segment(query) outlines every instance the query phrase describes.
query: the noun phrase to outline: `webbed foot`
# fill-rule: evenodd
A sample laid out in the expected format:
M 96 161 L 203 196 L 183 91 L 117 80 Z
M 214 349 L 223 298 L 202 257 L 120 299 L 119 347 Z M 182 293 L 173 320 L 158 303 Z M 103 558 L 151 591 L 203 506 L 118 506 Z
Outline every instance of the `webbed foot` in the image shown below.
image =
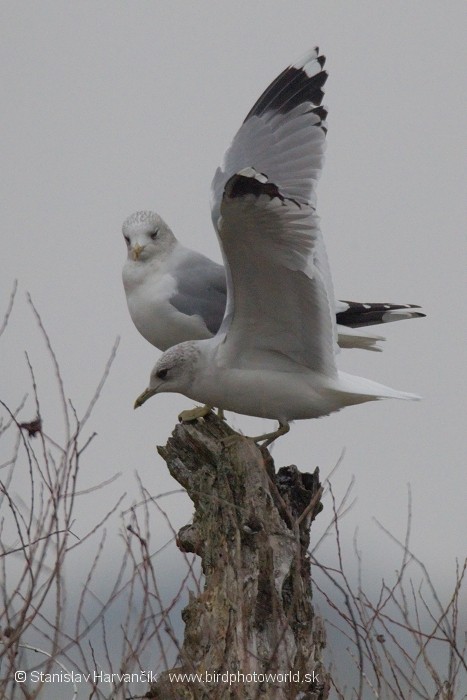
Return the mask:
M 203 418 L 208 415 L 212 411 L 212 407 L 207 405 L 202 406 L 196 406 L 194 409 L 182 411 L 178 416 L 179 422 L 186 422 L 193 421 L 198 419 Z

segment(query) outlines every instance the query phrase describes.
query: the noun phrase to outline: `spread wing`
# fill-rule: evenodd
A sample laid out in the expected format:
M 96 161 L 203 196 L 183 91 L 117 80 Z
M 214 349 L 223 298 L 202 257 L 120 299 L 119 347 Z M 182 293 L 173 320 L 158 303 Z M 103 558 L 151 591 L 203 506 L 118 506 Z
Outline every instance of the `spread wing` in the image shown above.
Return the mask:
M 230 177 L 247 167 L 252 167 L 267 175 L 268 179 L 281 189 L 287 189 L 289 196 L 316 206 L 315 187 L 321 173 L 325 144 L 327 110 L 321 104 L 324 94 L 322 89 L 329 75 L 324 69 L 325 59 L 316 47 L 295 64 L 284 70 L 263 93 L 248 114 L 224 156 L 223 165 L 216 171 L 211 187 L 211 207 L 213 223 L 216 229 L 225 185 Z
M 270 361 L 275 368 L 282 366 L 285 372 L 292 362 L 296 371 L 298 365 L 329 376 L 336 375 L 335 354 L 335 316 L 334 305 L 328 294 L 326 281 L 327 269 L 323 272 L 319 253 L 322 246 L 322 238 L 317 217 L 312 206 L 289 197 L 262 175 L 251 169 L 246 169 L 227 181 L 221 209 L 219 233 L 228 267 L 228 297 L 231 310 L 225 317 L 217 337 L 219 357 L 227 360 L 230 366 L 248 368 L 260 367 L 267 369 Z
M 327 257 L 315 209 L 316 197 L 315 189 L 322 167 L 326 131 L 325 120 L 327 113 L 321 104 L 327 73 L 323 70 L 324 59 L 316 48 L 300 61 L 285 70 L 266 90 L 251 110 L 226 153 L 222 167 L 217 170 L 212 185 L 212 217 L 222 246 L 227 278 L 227 308 L 217 339 L 223 345 L 218 350 L 239 366 L 267 365 L 267 358 L 272 354 L 314 370 L 331 375 L 335 374 L 335 346 L 336 340 L 334 295 Z

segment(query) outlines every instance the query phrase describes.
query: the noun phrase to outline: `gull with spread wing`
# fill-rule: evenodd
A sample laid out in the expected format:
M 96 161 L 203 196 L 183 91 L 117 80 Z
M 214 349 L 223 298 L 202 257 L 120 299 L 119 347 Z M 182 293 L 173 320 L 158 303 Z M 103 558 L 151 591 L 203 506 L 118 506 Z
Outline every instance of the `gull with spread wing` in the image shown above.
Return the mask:
M 217 170 L 212 185 L 212 216 L 223 254 L 227 284 L 227 301 L 222 323 L 214 336 L 180 343 L 165 351 L 151 373 L 149 386 L 134 403 L 139 406 L 156 393 L 177 392 L 202 403 L 243 414 L 274 419 L 279 422 L 278 430 L 253 439 L 267 444 L 289 430 L 289 421 L 324 416 L 348 406 L 384 398 L 415 399 L 419 397 L 338 370 L 336 364 L 337 339 L 335 298 L 327 257 L 316 211 L 316 186 L 322 167 L 326 130 L 326 110 L 321 105 L 327 73 L 323 69 L 325 60 L 316 48 L 302 60 L 286 69 L 267 89 L 252 108 L 225 155 L 223 166 Z

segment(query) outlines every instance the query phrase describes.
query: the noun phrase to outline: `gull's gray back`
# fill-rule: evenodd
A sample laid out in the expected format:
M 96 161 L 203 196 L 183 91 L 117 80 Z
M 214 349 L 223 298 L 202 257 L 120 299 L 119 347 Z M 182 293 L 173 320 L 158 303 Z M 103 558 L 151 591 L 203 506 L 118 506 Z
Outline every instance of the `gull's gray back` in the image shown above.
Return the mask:
M 224 268 L 202 255 L 190 250 L 188 254 L 182 257 L 173 273 L 177 281 L 176 290 L 170 298 L 170 302 L 179 312 L 189 316 L 200 315 L 209 331 L 215 335 L 221 324 L 224 314 L 226 302 L 226 282 Z

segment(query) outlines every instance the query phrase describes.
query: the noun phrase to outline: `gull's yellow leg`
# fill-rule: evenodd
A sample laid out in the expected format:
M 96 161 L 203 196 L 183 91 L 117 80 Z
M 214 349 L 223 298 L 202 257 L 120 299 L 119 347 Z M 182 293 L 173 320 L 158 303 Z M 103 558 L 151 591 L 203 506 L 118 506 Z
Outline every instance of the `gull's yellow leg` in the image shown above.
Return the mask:
M 261 443 L 261 447 L 267 447 L 275 440 L 279 437 L 289 432 L 290 426 L 288 422 L 283 423 L 279 420 L 279 428 L 275 431 L 251 438 L 255 443 Z
M 259 442 L 261 447 L 267 447 L 275 440 L 279 437 L 289 432 L 290 428 L 289 423 L 285 422 L 286 423 L 279 422 L 279 428 L 275 431 L 254 437 L 249 437 L 238 434 L 232 435 L 222 439 L 222 443 L 227 447 L 234 444 L 234 442 L 240 438 L 244 437 L 253 441 L 258 444 Z

